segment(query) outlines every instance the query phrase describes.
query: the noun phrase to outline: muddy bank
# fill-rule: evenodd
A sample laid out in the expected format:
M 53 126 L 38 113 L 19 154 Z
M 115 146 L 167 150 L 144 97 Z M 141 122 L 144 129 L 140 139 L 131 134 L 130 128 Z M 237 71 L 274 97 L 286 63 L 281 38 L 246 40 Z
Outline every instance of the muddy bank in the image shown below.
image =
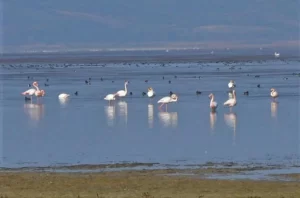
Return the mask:
M 110 197 L 123 198 L 128 197 L 135 198 L 143 198 L 170 197 L 175 198 L 184 197 L 186 198 L 211 197 L 257 197 L 271 198 L 288 197 L 300 197 L 300 182 L 266 181 L 236 180 L 210 180 L 203 177 L 177 176 L 169 176 L 170 173 L 177 173 L 178 170 L 171 170 L 131 171 L 121 171 L 97 173 L 60 173 L 38 172 L 0 172 L 0 197 L 42 197 L 46 198 L 61 197 L 85 197 L 106 198 Z M 206 170 L 198 171 L 198 175 L 216 171 L 211 168 Z M 191 170 L 180 170 L 188 172 Z
M 149 170 L 147 171 L 156 170 L 176 170 L 180 172 L 190 170 L 194 172 L 201 171 L 213 170 L 218 171 L 223 171 L 225 170 L 231 172 L 251 171 L 260 170 L 268 170 L 284 168 L 283 165 L 270 164 L 250 163 L 244 163 L 246 164 L 231 162 L 207 162 L 203 164 L 187 164 L 183 165 L 167 164 L 154 163 L 132 162 L 125 162 L 121 163 L 101 164 L 89 164 L 67 165 L 59 164 L 51 166 L 35 167 L 36 166 L 11 168 L 4 167 L 0 167 L 0 171 L 49 171 L 72 172 L 97 172 L 110 171 L 115 170 L 113 171 L 131 170 L 135 171 L 142 170 Z

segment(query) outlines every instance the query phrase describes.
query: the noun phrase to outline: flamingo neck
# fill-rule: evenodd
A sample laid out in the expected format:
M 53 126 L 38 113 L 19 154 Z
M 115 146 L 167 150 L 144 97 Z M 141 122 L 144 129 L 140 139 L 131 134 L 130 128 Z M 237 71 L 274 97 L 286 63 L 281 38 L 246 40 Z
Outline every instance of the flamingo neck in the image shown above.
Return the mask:
M 40 91 L 37 85 L 32 85 L 37 89 L 35 90 Z
M 127 93 L 127 84 L 125 82 L 125 93 Z
M 212 96 L 211 99 L 210 104 L 212 104 L 214 100 L 214 96 Z

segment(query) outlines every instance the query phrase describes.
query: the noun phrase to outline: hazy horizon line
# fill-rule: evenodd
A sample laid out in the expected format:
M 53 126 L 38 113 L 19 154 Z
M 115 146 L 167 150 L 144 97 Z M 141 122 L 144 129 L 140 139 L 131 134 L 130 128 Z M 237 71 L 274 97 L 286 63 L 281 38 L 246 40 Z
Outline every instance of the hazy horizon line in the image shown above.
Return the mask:
M 96 44 L 92 45 L 80 44 L 54 44 L 52 45 L 39 43 L 32 45 L 8 46 L 2 46 L 2 54 L 25 53 L 43 53 L 68 52 L 82 52 L 86 51 L 90 52 L 105 51 L 144 51 L 167 50 L 213 50 L 236 49 L 256 49 L 273 48 L 292 49 L 296 48 L 299 49 L 300 40 L 290 40 L 288 41 L 278 41 L 270 43 L 254 43 L 222 41 L 216 42 L 208 42 L 210 41 L 202 42 L 156 42 L 136 44 L 127 44 L 120 46 L 113 44 Z

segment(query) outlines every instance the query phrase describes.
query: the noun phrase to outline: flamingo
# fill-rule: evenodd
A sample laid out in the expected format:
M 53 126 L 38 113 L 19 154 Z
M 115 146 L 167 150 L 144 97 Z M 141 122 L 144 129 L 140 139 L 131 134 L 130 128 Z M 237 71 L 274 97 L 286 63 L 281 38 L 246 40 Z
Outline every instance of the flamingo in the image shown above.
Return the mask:
M 161 103 L 162 104 L 158 107 L 160 108 L 165 104 L 166 104 L 166 108 L 167 108 L 167 104 L 173 102 L 177 102 L 178 98 L 179 97 L 175 94 L 173 94 L 170 96 L 164 97 L 160 99 L 157 103 Z
M 39 90 L 39 89 L 35 92 L 35 96 L 39 98 L 39 97 L 43 97 L 45 95 L 45 91 L 43 90 Z
M 110 103 L 110 101 L 115 100 L 115 96 L 118 94 L 109 94 L 103 99 L 109 101 L 109 105 Z
M 270 95 L 273 99 L 276 99 L 279 95 L 277 91 L 273 88 L 271 88 L 270 92 L 271 90 Z
M 124 86 L 125 86 L 125 90 L 119 90 L 116 94 L 116 96 L 121 97 L 125 97 L 127 94 L 127 86 L 129 82 L 127 81 L 125 81 Z
M 40 90 L 38 86 L 38 83 L 36 86 L 37 91 L 36 89 L 35 96 L 39 98 L 39 97 L 43 97 L 45 95 L 45 91 L 44 90 Z
M 230 89 L 236 87 L 235 81 L 231 80 L 230 81 L 228 84 L 228 86 Z
M 61 99 L 67 99 L 70 95 L 71 94 L 62 93 L 58 95 L 58 98 Z
M 225 103 L 224 101 L 224 106 L 227 106 L 232 107 L 236 105 L 237 103 L 236 97 L 236 93 L 234 89 L 232 93 L 233 93 L 233 98 L 228 99 Z
M 211 93 L 209 96 L 210 100 L 211 98 L 210 104 L 210 108 L 213 110 L 211 111 L 215 111 L 218 105 L 216 101 L 214 101 L 214 94 Z
M 155 95 L 155 93 L 152 87 L 149 87 L 148 90 L 147 95 L 149 98 L 153 98 Z
M 34 95 L 37 90 L 39 90 L 38 85 L 38 84 L 36 81 L 32 83 L 33 87 L 36 87 L 34 88 L 28 89 L 28 90 L 23 92 L 22 95 L 27 96 L 25 95 L 29 95 L 32 101 L 32 96 Z

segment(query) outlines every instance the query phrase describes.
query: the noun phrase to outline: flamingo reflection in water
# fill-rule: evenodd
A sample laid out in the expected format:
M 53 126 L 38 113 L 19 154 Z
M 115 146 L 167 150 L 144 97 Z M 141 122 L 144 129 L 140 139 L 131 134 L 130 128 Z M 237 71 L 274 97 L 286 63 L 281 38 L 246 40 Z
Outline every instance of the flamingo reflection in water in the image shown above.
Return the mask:
M 68 96 L 67 98 L 59 98 L 59 102 L 62 107 L 65 107 L 67 104 L 69 100 Z
M 24 106 L 24 110 L 27 115 L 32 119 L 30 120 L 36 121 L 40 121 L 44 114 L 44 106 L 45 105 L 41 104 L 25 103 Z
M 172 126 L 172 127 L 176 127 L 178 123 L 178 116 L 177 112 L 159 112 L 158 115 L 159 118 L 162 123 L 165 127 Z
M 277 116 L 277 112 L 278 102 L 274 101 L 272 101 L 271 104 L 271 117 L 276 118 Z
M 107 122 L 108 126 L 112 126 L 114 125 L 115 117 L 115 106 L 108 105 L 110 106 L 105 106 L 105 111 L 107 119 Z
M 126 125 L 127 125 L 128 119 L 128 113 L 127 102 L 125 101 L 120 101 L 116 104 L 118 104 L 118 111 L 119 109 L 118 114 L 119 114 L 118 116 L 124 120 Z
M 148 104 L 148 126 L 149 128 L 153 128 L 153 118 L 154 120 L 153 111 L 153 105 L 152 104 Z
M 210 112 L 210 123 L 211 131 L 213 132 L 215 128 L 215 126 L 217 119 L 217 113 L 215 111 L 211 111 L 213 112 Z
M 236 133 L 237 121 L 237 117 L 236 113 L 225 113 L 224 116 L 224 120 L 228 127 L 232 128 L 233 132 L 233 145 L 237 144 L 236 143 L 235 141 L 236 139 Z

